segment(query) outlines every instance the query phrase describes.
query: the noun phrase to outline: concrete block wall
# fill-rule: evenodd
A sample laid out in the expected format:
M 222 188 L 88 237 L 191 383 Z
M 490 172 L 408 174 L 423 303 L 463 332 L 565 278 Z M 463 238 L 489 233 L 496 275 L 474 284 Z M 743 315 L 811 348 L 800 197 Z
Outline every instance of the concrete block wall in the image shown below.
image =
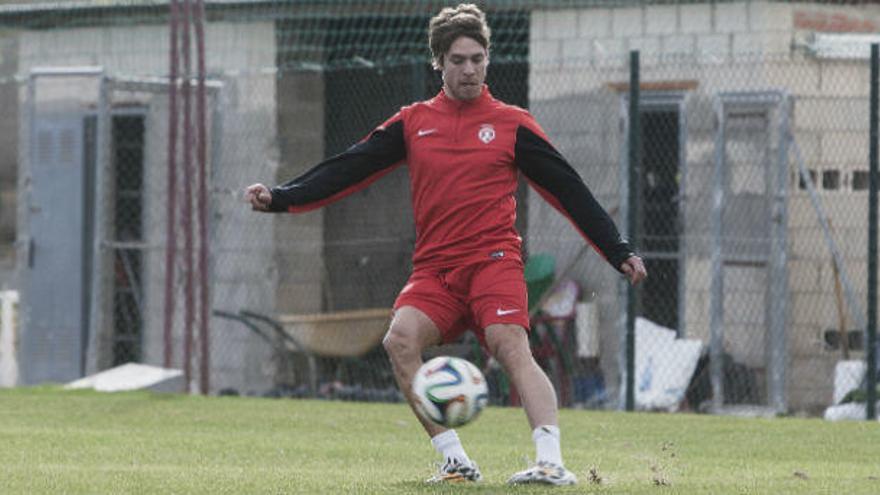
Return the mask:
M 686 295 L 684 320 L 688 336 L 708 339 L 709 276 L 708 245 L 704 238 L 708 230 L 708 191 L 714 164 L 714 116 L 712 98 L 717 92 L 784 89 L 794 97 L 791 121 L 793 134 L 809 167 L 818 171 L 840 170 L 841 190 L 819 192 L 835 227 L 840 248 L 849 264 L 852 283 L 861 290 L 865 283 L 858 267 L 864 265 L 866 192 L 851 192 L 852 172 L 867 167 L 867 64 L 813 59 L 801 45 L 812 31 L 877 32 L 880 10 L 872 8 L 767 2 L 708 3 L 536 11 L 532 13 L 530 95 L 530 107 L 551 137 L 564 143 L 561 152 L 574 155 L 577 166 L 597 195 L 618 204 L 618 178 L 620 135 L 606 134 L 604 139 L 619 139 L 602 147 L 590 146 L 598 132 L 589 112 L 571 110 L 600 96 L 607 100 L 601 110 L 609 115 L 619 111 L 611 101 L 620 99 L 608 84 L 628 82 L 628 51 L 641 50 L 642 82 L 695 81 L 697 88 L 686 91 L 688 226 L 698 229 L 684 244 L 692 255 L 686 262 Z M 838 327 L 829 254 L 814 211 L 804 191 L 797 188 L 797 174 L 793 154 L 791 158 L 789 257 L 790 300 L 788 400 L 791 409 L 814 411 L 830 397 L 830 381 L 816 378 L 840 357 L 820 340 L 825 329 Z M 601 289 L 610 299 L 602 307 L 603 370 L 611 387 L 615 387 L 617 356 L 605 354 L 616 348 L 614 291 L 610 285 Z M 741 357 L 759 368 L 764 342 L 756 333 L 757 347 L 740 350 Z M 542 231 L 531 222 L 541 220 L 539 200 L 530 201 L 530 235 Z M 737 312 L 749 305 L 741 301 L 727 301 L 727 311 Z M 600 124 L 615 129 L 620 120 L 616 114 Z M 748 346 L 747 338 L 730 342 L 730 346 Z M 747 324 L 739 334 L 754 332 Z
M 795 18 L 805 8 L 783 3 L 761 2 L 727 2 L 717 3 L 670 5 L 646 5 L 637 7 L 549 10 L 532 12 L 531 51 L 532 64 L 569 65 L 588 60 L 613 66 L 624 66 L 627 62 L 627 52 L 637 49 L 642 50 L 642 65 L 652 65 L 683 57 L 696 57 L 703 63 L 721 63 L 730 57 L 781 54 L 789 53 L 795 38 Z
M 324 232 L 324 209 L 319 209 L 308 213 L 295 215 L 283 214 L 275 216 L 275 231 L 277 270 L 273 277 L 277 277 L 276 311 L 280 313 L 312 313 L 321 311 L 325 274 L 323 250 Z M 305 172 L 308 167 L 324 158 L 324 76 L 316 71 L 284 75 L 277 83 L 278 95 L 278 119 L 279 167 L 273 177 L 262 179 L 275 184 L 284 182 Z

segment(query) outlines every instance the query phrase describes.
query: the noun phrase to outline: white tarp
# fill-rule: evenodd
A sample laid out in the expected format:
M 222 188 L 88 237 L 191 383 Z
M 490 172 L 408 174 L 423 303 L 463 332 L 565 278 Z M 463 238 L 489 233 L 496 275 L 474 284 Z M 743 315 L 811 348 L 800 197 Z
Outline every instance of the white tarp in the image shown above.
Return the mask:
M 703 345 L 701 340 L 676 338 L 676 332 L 639 316 L 635 323 L 635 401 L 637 409 L 676 411 L 683 400 L 699 359 Z M 624 386 L 621 393 L 625 393 Z
M 854 402 L 832 406 L 826 409 L 823 417 L 825 420 L 834 421 L 851 420 L 862 421 L 867 419 L 866 403 L 856 403 Z M 875 403 L 875 411 L 880 409 L 880 401 Z M 880 417 L 877 417 L 878 421 L 880 421 Z
M 865 376 L 867 367 L 865 361 L 859 360 L 847 360 L 836 363 L 834 374 L 833 405 L 838 405 L 845 396 L 850 392 L 860 387 Z
M 144 389 L 168 392 L 183 392 L 183 375 L 182 370 L 170 369 L 135 363 L 128 363 L 123 365 L 82 378 L 66 385 L 65 389 L 74 389 L 91 388 L 97 391 L 106 392 L 126 391 Z
M 867 369 L 866 362 L 858 360 L 838 361 L 835 367 L 834 377 L 833 404 L 825 410 L 824 419 L 832 421 L 849 420 L 866 420 L 866 403 L 854 403 L 840 404 L 841 400 L 850 392 L 861 387 Z M 876 403 L 880 407 L 880 402 Z

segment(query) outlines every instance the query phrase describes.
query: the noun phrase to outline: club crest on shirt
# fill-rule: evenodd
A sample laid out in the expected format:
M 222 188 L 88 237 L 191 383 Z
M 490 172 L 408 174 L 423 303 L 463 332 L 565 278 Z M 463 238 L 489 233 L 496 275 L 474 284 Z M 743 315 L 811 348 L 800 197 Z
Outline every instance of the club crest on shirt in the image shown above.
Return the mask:
M 478 138 L 485 144 L 487 144 L 496 138 L 494 127 L 490 124 L 482 124 L 478 132 Z

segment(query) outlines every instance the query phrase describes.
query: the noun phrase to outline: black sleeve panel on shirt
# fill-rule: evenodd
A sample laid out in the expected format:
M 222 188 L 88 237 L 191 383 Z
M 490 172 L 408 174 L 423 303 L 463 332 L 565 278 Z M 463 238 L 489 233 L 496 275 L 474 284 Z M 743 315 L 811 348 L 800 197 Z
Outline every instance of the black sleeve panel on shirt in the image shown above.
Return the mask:
M 621 263 L 634 254 L 631 247 L 620 235 L 612 219 L 596 200 L 591 192 L 578 174 L 558 151 L 542 137 L 527 127 L 522 125 L 517 130 L 515 150 L 515 161 L 519 169 L 544 198 L 552 205 L 571 220 L 581 232 L 616 270 L 620 271 Z
M 272 197 L 270 211 L 305 211 L 317 208 L 361 189 L 391 170 L 406 157 L 402 118 L 383 127 L 376 129 L 364 140 L 354 145 L 347 150 L 320 163 L 299 177 L 271 189 Z

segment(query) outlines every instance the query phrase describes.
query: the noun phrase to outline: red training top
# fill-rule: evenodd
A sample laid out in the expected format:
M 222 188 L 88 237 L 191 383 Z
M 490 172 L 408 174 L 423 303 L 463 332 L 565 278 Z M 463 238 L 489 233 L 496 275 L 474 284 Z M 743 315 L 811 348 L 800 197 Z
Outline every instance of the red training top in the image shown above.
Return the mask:
M 315 209 L 364 188 L 406 161 L 409 167 L 413 207 L 416 225 L 416 243 L 413 259 L 414 268 L 445 268 L 498 257 L 520 258 L 521 240 L 514 227 L 518 173 L 522 173 L 533 187 L 552 205 L 571 220 L 580 233 L 617 269 L 633 252 L 577 173 L 553 147 L 540 127 L 526 110 L 496 100 L 485 86 L 480 96 L 472 101 L 452 100 L 442 90 L 434 98 L 405 107 L 361 141 L 342 153 L 323 161 L 301 176 L 272 189 L 271 210 L 297 212 Z

